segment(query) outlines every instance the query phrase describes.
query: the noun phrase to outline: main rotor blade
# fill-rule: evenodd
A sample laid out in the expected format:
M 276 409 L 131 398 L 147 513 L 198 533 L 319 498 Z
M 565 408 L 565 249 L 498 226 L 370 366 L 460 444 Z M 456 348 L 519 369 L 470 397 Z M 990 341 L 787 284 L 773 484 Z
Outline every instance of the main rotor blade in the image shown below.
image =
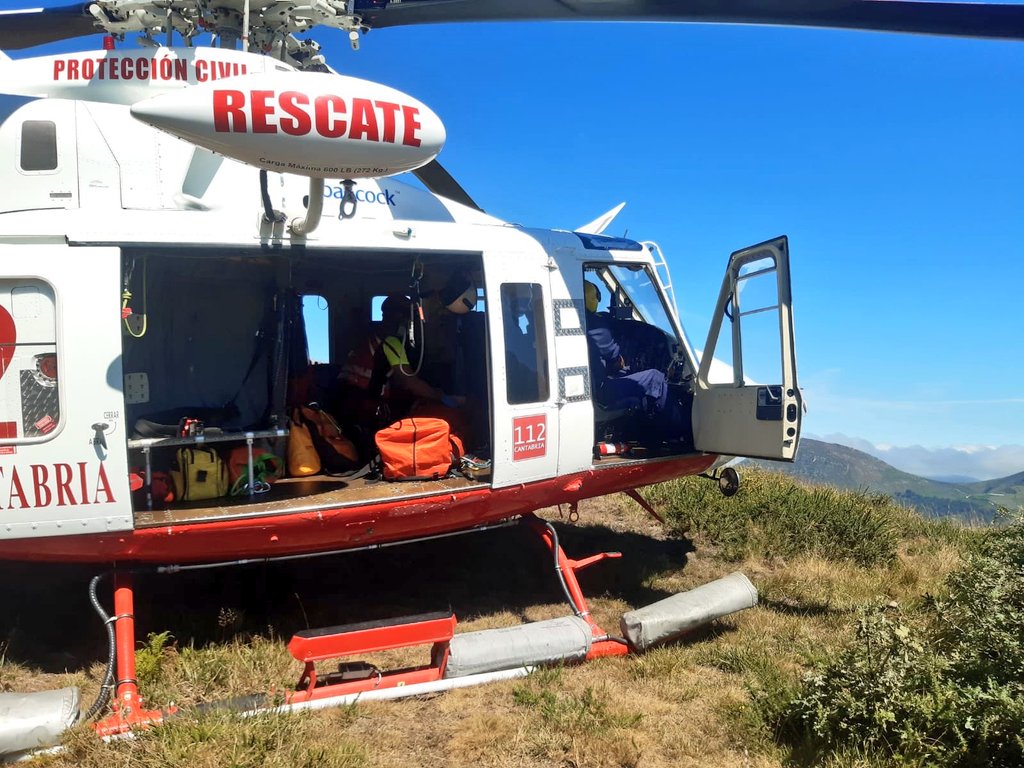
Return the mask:
M 400 0 L 356 0 L 356 11 L 367 26 L 373 28 L 447 22 L 517 20 L 595 20 L 725 23 L 844 28 L 988 38 L 1024 39 L 1024 4 L 1005 4 L 938 2 L 927 0 L 516 0 Z
M 0 49 L 21 49 L 65 39 L 101 32 L 95 27 L 93 17 L 88 14 L 83 3 L 76 3 L 71 5 L 53 8 L 39 8 L 22 10 L 0 11 Z
M 446 22 L 524 20 L 628 21 L 726 23 L 860 29 L 985 38 L 1024 39 L 1024 4 L 944 2 L 928 0 L 514 0 L 354 0 L 354 10 L 366 27 L 377 28 Z M 0 49 L 18 49 L 99 32 L 84 2 L 59 7 L 0 11 Z M 226 0 L 225 4 L 233 7 L 238 0 Z
M 429 191 L 482 212 L 483 211 L 468 194 L 436 159 L 412 172 Z

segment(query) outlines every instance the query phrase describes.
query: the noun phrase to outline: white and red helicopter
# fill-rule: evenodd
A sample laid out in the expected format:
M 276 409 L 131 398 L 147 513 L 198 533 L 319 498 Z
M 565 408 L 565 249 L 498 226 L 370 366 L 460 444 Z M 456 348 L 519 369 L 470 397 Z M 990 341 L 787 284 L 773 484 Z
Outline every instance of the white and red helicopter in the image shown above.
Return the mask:
M 569 560 L 535 509 L 626 491 L 680 476 L 706 474 L 733 493 L 737 475 L 717 470 L 734 455 L 793 461 L 803 410 L 796 369 L 788 246 L 784 236 L 732 253 L 702 356 L 698 356 L 680 324 L 664 259 L 656 244 L 603 235 L 615 211 L 575 230 L 544 230 L 509 224 L 483 212 L 435 160 L 446 139 L 441 119 L 416 98 L 380 84 L 333 73 L 314 41 L 295 36 L 318 26 L 344 31 L 356 48 L 363 32 L 421 23 L 518 19 L 603 19 L 808 25 L 1004 38 L 1024 38 L 1024 6 L 867 0 L 738 2 L 411 0 L 313 0 L 304 4 L 258 0 L 97 0 L 91 3 L 0 13 L 0 49 L 20 49 L 98 32 L 106 35 L 103 51 L 0 60 L 0 92 L 32 99 L 0 119 L 0 420 L 0 559 L 94 564 L 113 568 L 114 619 L 107 621 L 112 651 L 105 688 L 114 692 L 113 713 L 95 727 L 108 736 L 164 717 L 143 707 L 135 680 L 132 570 L 284 559 L 387 546 L 519 521 L 536 530 L 550 548 L 574 617 L 512 636 L 470 638 L 453 651 L 455 618 L 449 613 L 300 633 L 291 644 L 307 671 L 286 706 L 319 706 L 373 693 L 405 695 L 516 674 L 539 662 L 625 653 L 649 641 L 613 638 L 591 619 L 574 572 L 606 556 Z M 364 342 L 384 297 L 409 297 L 410 366 L 460 402 L 473 454 L 444 477 L 396 484 L 357 473 L 282 479 L 268 489 L 250 481 L 240 495 L 188 502 L 154 491 L 156 479 L 186 447 L 243 448 L 245 477 L 254 478 L 263 440 L 282 454 L 296 398 L 329 401 L 347 354 Z M 587 331 L 596 313 L 615 326 L 626 369 L 658 371 L 685 423 L 661 430 L 629 409 L 609 407 L 594 389 Z M 415 643 L 432 643 L 432 665 L 393 673 L 316 677 L 315 661 Z M 57 738 L 71 710 L 65 693 L 55 726 L 51 701 L 0 701 L 0 716 L 29 722 L 0 751 L 26 750 Z M 778 380 L 754 383 L 743 372 L 744 318 L 775 317 Z M 310 365 L 301 308 L 305 298 L 327 303 L 329 362 Z M 713 599 L 711 613 L 734 609 L 750 596 L 744 584 Z M 444 288 L 460 283 L 471 291 L 458 316 L 445 311 Z M 603 298 L 596 312 L 585 303 L 588 282 Z M 427 190 L 390 177 L 413 172 Z M 680 620 L 660 615 L 668 625 L 661 638 L 678 632 Z M 724 375 L 714 362 L 716 349 L 732 363 Z M 118 47 L 136 33 L 142 47 Z M 503 638 L 518 650 L 493 651 Z M 152 431 L 169 420 L 173 435 Z

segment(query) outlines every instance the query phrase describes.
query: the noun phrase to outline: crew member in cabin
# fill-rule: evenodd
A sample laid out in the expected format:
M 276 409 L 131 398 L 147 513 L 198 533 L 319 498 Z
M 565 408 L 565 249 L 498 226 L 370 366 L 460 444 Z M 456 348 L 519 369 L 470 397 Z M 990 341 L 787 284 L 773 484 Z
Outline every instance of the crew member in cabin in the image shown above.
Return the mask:
M 485 445 L 489 418 L 486 407 L 479 407 L 487 403 L 487 385 L 486 366 L 480 364 L 486 356 L 486 331 L 483 312 L 476 311 L 479 300 L 476 280 L 472 271 L 458 270 L 450 274 L 442 287 L 427 293 L 422 297 L 423 322 L 416 342 L 422 345 L 423 358 L 420 365 L 422 376 L 432 382 L 440 384 L 458 408 L 442 401 L 419 400 L 411 414 L 444 419 L 467 447 L 479 448 Z M 412 349 L 409 356 L 418 361 L 420 350 Z
M 669 437 L 681 434 L 681 413 L 675 401 L 670 396 L 666 373 L 656 369 L 632 371 L 625 360 L 614 332 L 614 321 L 608 314 L 597 312 L 602 293 L 594 282 L 584 281 L 586 328 L 592 388 L 595 403 L 609 411 L 628 411 L 646 419 L 645 432 L 653 436 Z
M 479 370 L 485 354 L 483 313 L 474 311 L 478 301 L 476 284 L 471 275 L 459 271 L 452 274 L 441 288 L 427 292 L 422 298 L 423 324 L 417 343 L 423 343 L 423 359 L 421 371 L 426 379 L 439 385 L 448 392 L 469 396 L 474 389 L 470 380 L 474 369 Z M 413 349 L 410 354 L 413 359 L 418 359 L 418 350 Z M 484 389 L 475 395 L 487 397 Z
M 372 327 L 366 339 L 350 351 L 339 375 L 342 386 L 342 404 L 346 416 L 364 424 L 375 419 L 385 422 L 403 417 L 409 412 L 414 403 L 424 401 L 451 409 L 460 408 L 464 403 L 464 398 L 448 395 L 440 388 L 433 386 L 413 372 L 404 342 L 405 329 L 409 320 L 411 303 L 405 295 L 393 294 L 384 299 L 381 309 L 382 319 Z

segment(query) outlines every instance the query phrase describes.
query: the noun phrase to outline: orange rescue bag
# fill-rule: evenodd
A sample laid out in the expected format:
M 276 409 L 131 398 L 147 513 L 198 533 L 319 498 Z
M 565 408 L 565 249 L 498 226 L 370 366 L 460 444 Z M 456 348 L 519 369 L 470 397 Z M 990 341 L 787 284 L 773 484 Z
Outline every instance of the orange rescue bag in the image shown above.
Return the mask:
M 448 423 L 441 419 L 426 417 L 411 417 L 396 422 L 378 431 L 374 438 L 381 457 L 382 475 L 385 480 L 413 480 L 438 479 L 448 474 L 453 464 L 459 461 L 461 450 L 451 436 Z

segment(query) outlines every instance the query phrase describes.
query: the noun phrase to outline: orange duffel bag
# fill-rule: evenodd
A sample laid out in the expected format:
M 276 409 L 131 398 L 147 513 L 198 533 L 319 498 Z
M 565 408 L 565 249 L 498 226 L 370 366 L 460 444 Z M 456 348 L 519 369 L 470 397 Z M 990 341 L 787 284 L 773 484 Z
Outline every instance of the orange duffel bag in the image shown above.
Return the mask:
M 448 474 L 453 464 L 457 465 L 461 456 L 461 448 L 457 437 L 451 435 L 448 423 L 442 419 L 426 417 L 411 417 L 396 422 L 379 430 L 375 436 L 376 445 L 380 453 L 382 475 L 385 480 L 415 480 L 438 479 Z

